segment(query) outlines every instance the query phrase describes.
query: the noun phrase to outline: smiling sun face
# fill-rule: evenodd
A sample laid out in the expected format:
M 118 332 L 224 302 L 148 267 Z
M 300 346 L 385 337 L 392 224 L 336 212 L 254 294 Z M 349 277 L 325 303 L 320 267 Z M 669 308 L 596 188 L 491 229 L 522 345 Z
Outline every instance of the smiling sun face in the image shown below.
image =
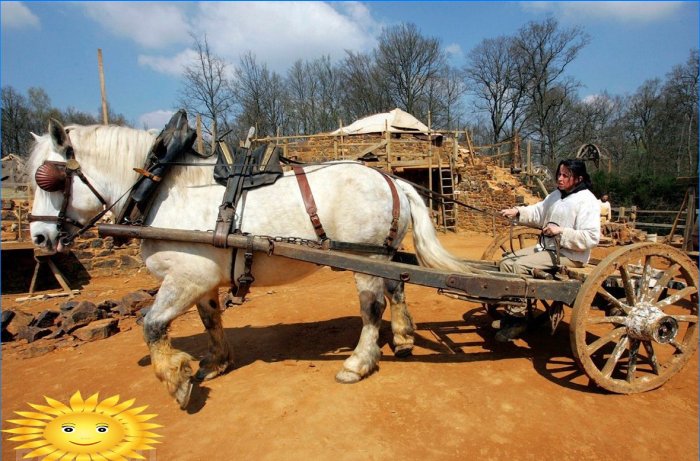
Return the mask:
M 8 439 L 13 441 L 26 442 L 14 449 L 33 449 L 23 458 L 42 457 L 42 460 L 74 459 L 87 460 L 113 460 L 144 459 L 136 450 L 152 450 L 151 444 L 160 443 L 153 439 L 161 436 L 147 431 L 162 426 L 145 422 L 157 416 L 153 414 L 140 414 L 148 407 L 129 408 L 133 405 L 134 399 L 119 403 L 119 396 L 113 396 L 99 402 L 97 393 L 83 401 L 79 391 L 70 398 L 70 407 L 56 400 L 45 397 L 49 406 L 28 404 L 39 412 L 30 412 L 16 411 L 15 413 L 27 419 L 16 419 L 7 421 L 22 426 L 2 431 L 16 435 Z
M 44 439 L 58 449 L 66 452 L 87 453 L 95 453 L 105 450 L 111 450 L 124 438 L 125 432 L 121 424 L 113 418 L 102 414 L 88 413 L 74 413 L 61 416 L 48 423 L 44 430 Z

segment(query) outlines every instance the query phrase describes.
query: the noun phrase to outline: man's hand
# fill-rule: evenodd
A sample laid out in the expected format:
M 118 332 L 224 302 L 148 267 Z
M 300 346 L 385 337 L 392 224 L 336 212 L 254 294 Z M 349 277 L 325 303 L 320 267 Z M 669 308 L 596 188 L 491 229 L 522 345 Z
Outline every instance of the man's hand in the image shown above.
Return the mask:
M 517 217 L 519 213 L 517 209 L 515 208 L 507 208 L 509 209 L 504 209 L 500 211 L 500 214 L 504 217 L 510 219 L 516 218 Z
M 543 229 L 543 235 L 551 237 L 561 234 L 562 230 L 562 228 L 555 224 L 551 223 L 546 225 Z

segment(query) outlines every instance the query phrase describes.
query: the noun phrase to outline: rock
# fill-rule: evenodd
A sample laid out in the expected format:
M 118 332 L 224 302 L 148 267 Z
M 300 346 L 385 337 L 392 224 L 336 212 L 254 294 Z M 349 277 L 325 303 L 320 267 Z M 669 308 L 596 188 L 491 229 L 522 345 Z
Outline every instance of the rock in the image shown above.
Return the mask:
M 48 336 L 53 332 L 50 328 L 41 328 L 34 326 L 25 326 L 20 329 L 16 336 L 16 340 L 25 339 L 28 343 L 32 343 L 38 339 Z
M 8 324 L 3 326 L 3 330 L 5 330 L 12 335 L 16 336 L 20 329 L 27 327 L 34 321 L 34 316 L 31 314 L 19 311 L 15 311 L 15 315 L 13 316 L 12 321 Z
M 11 310 L 3 310 L 1 316 L 1 326 L 3 330 L 6 329 L 6 328 L 15 316 L 15 312 Z
M 107 313 L 109 313 L 113 311 L 115 307 L 119 305 L 116 301 L 110 300 L 106 300 L 96 306 L 98 309 Z
M 11 310 L 2 311 L 1 334 L 0 341 L 5 342 L 13 340 L 14 335 L 7 330 L 7 328 L 12 320 L 15 316 L 15 312 Z
M 56 349 L 56 347 L 53 343 L 43 342 L 41 343 L 32 345 L 21 353 L 19 357 L 26 358 L 31 358 L 41 356 L 46 354 Z
M 83 341 L 93 341 L 107 338 L 118 332 L 118 319 L 103 319 L 92 322 L 89 324 L 72 332 L 73 336 Z
M 33 325 L 40 328 L 48 328 L 54 326 L 55 320 L 60 316 L 60 312 L 49 310 L 47 310 L 38 315 Z
M 120 303 L 124 308 L 119 310 L 125 313 L 121 315 L 133 315 L 140 310 L 153 304 L 153 297 L 147 292 L 143 290 L 141 290 L 130 293 L 123 297 Z
M 70 311 L 80 304 L 80 302 L 75 300 L 71 300 L 64 303 L 60 305 L 59 310 L 60 308 L 61 312 L 66 312 Z
M 94 303 L 87 301 L 81 301 L 75 308 L 64 314 L 62 325 L 63 330 L 69 333 L 76 329 L 87 325 L 92 322 L 101 318 L 101 314 Z

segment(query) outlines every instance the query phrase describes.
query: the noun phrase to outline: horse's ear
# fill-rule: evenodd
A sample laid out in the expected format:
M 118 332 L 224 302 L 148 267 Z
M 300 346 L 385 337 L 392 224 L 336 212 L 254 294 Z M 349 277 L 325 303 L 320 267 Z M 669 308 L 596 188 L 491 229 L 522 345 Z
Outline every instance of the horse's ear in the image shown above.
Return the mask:
M 65 129 L 62 124 L 58 121 L 50 117 L 48 130 L 51 137 L 56 146 L 60 148 L 65 148 L 72 145 Z
M 34 139 L 36 141 L 34 142 L 39 142 L 41 138 L 41 137 L 33 132 L 30 131 L 30 133 Z

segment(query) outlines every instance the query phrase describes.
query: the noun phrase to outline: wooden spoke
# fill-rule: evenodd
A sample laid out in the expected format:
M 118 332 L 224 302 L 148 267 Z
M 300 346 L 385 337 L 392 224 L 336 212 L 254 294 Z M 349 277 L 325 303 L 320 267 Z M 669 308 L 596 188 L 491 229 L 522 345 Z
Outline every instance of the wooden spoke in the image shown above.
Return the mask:
M 674 264 L 666 270 L 665 270 L 663 275 L 657 282 L 657 283 L 649 294 L 649 299 L 646 301 L 652 301 L 658 298 L 662 290 L 667 287 L 670 281 L 676 274 L 679 268 L 679 264 Z
M 630 313 L 631 307 L 618 299 L 611 294 L 603 286 L 599 286 L 597 292 L 597 293 L 603 296 L 604 298 L 615 306 L 621 309 L 626 313 Z
M 627 347 L 629 340 L 628 336 L 624 335 L 616 345 L 613 351 L 608 359 L 605 364 L 601 372 L 603 376 L 610 377 L 621 357 Z
M 630 341 L 630 350 L 629 355 L 628 368 L 626 378 L 627 382 L 631 383 L 634 376 L 634 373 L 636 369 L 636 365 L 638 356 L 638 352 L 640 344 L 640 340 L 634 339 Z
M 693 286 L 689 286 L 681 290 L 656 303 L 656 307 L 663 310 L 663 308 L 673 304 L 682 299 L 693 294 L 697 293 L 697 288 Z
M 694 324 L 698 323 L 698 316 L 696 315 L 671 315 L 672 318 L 679 322 L 686 322 Z
M 643 268 L 642 275 L 639 286 L 639 298 L 640 302 L 647 301 L 649 296 L 649 292 L 651 291 L 650 282 L 652 274 L 651 257 L 647 255 Z
M 636 304 L 636 300 L 633 283 L 626 265 L 622 264 L 619 268 L 625 291 L 626 299 L 628 305 L 632 306 Z
M 602 347 L 610 342 L 618 341 L 622 336 L 625 332 L 625 328 L 618 328 L 613 330 L 606 335 L 600 338 L 594 342 L 587 346 L 587 351 L 590 356 L 591 355 Z
M 651 341 L 643 341 L 643 343 L 648 355 L 648 359 L 652 367 L 653 372 L 657 375 L 659 374 L 659 364 Z
M 625 324 L 627 317 L 623 316 L 606 316 L 604 317 L 598 316 L 596 317 L 592 317 L 587 320 L 587 323 L 591 325 L 598 324 Z

